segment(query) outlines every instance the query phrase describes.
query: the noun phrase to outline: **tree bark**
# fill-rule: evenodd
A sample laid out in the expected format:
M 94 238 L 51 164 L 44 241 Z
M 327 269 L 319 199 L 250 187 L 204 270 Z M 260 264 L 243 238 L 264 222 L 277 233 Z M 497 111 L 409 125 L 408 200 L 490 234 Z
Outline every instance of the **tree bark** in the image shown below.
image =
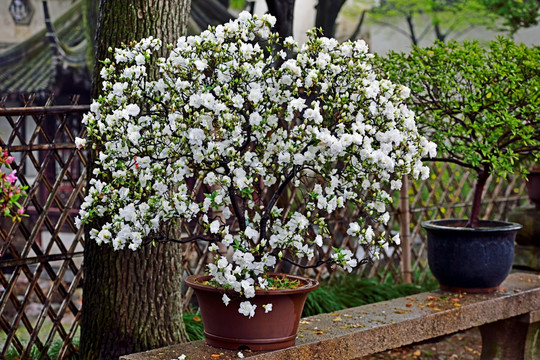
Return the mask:
M 276 17 L 276 23 L 274 29 L 279 33 L 280 37 L 285 38 L 293 35 L 293 24 L 294 12 L 295 0 L 266 0 L 267 5 L 269 13 Z
M 474 191 L 473 200 L 470 216 L 469 220 L 466 226 L 474 228 L 478 227 L 479 218 L 479 214 L 481 209 L 481 203 L 485 186 L 490 175 L 489 169 L 485 169 L 478 172 L 478 178 L 476 182 Z
M 82 4 L 83 20 L 85 31 L 85 39 L 87 44 L 86 51 L 86 58 L 87 66 L 91 73 L 92 69 L 93 70 L 95 62 L 95 40 L 97 29 L 97 22 L 99 15 L 99 0 L 83 0 Z
M 126 43 L 150 36 L 161 39 L 163 43 L 161 54 L 156 54 L 155 58 L 166 55 L 166 44 L 170 43 L 174 44 L 179 36 L 186 34 L 191 4 L 191 0 L 140 0 L 122 1 L 100 0 L 100 16 L 96 39 L 96 56 L 100 61 L 113 55 L 107 51 L 109 47 L 113 48 L 120 47 L 122 43 Z M 97 96 L 97 91 L 102 90 L 95 84 L 101 84 L 99 73 L 102 65 L 96 61 L 93 78 L 94 82 L 93 94 Z
M 344 4 L 346 0 L 319 0 L 318 4 L 316 7 L 317 9 L 315 25 L 317 28 L 321 28 L 322 32 L 322 36 L 333 38 L 335 34 L 335 25 L 338 14 Z
M 115 359 L 123 355 L 187 341 L 182 319 L 182 297 L 181 293 L 182 279 L 181 244 L 163 243 L 154 247 L 150 245 L 136 251 L 129 250 L 115 251 L 110 246 L 100 246 L 88 240 L 85 244 L 84 268 L 83 302 L 80 345 L 81 359 Z
M 90 240 L 85 241 L 84 259 L 83 305 L 82 309 L 80 359 L 116 359 L 122 355 L 186 341 L 187 337 L 182 319 L 182 248 L 180 244 L 170 243 L 150 245 L 136 251 L 126 250 L 115 252 L 110 246 L 99 246 Z M 165 44 L 174 43 L 179 36 L 184 34 L 187 26 L 191 0 L 138 0 L 128 1 L 100 0 L 100 17 L 96 40 L 96 57 L 100 60 L 112 56 L 107 50 L 144 37 L 153 36 L 162 40 L 164 45 L 160 56 L 164 56 L 166 49 Z M 94 84 L 92 94 L 96 98 L 101 90 L 99 74 L 102 65 L 96 60 L 94 70 Z M 88 174 L 92 173 L 92 161 L 90 161 Z

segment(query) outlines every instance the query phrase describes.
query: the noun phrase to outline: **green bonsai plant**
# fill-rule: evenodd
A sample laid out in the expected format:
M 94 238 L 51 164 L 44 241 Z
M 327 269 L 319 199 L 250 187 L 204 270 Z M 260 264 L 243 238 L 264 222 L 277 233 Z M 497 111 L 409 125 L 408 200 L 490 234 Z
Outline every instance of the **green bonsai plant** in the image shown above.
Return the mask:
M 409 87 L 411 91 L 410 106 L 416 112 L 418 127 L 438 145 L 438 156 L 430 160 L 454 163 L 474 171 L 477 177 L 472 205 L 467 226 L 477 228 L 484 187 L 490 175 L 505 177 L 510 174 L 528 175 L 526 160 L 538 160 L 540 156 L 540 115 L 540 49 L 519 45 L 505 38 L 499 38 L 484 47 L 477 41 L 438 43 L 430 47 L 424 48 L 415 47 L 409 54 L 391 52 L 386 58 L 378 57 L 378 66 L 393 81 Z

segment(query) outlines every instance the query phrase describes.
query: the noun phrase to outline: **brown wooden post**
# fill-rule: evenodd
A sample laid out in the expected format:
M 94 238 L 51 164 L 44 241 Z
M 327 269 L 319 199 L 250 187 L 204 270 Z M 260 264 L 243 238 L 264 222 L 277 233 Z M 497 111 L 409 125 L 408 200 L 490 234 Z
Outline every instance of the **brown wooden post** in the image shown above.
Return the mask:
M 408 179 L 407 175 L 404 175 L 402 179 L 402 186 L 400 194 L 400 204 L 399 208 L 400 224 L 400 229 L 401 247 L 402 251 L 401 258 L 402 282 L 405 283 L 412 283 L 411 260 L 410 226 L 409 188 Z

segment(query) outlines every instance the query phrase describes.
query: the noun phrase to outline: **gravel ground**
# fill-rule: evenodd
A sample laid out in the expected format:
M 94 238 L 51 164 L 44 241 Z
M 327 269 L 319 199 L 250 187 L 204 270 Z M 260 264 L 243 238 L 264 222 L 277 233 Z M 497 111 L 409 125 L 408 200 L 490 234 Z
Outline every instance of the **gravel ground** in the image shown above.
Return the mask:
M 480 359 L 481 353 L 481 336 L 479 330 L 476 328 L 438 339 L 438 341 L 421 343 L 391 350 L 358 359 L 359 360 L 384 360 L 391 359 L 414 360 L 448 360 L 452 359 L 461 360 L 476 360 Z

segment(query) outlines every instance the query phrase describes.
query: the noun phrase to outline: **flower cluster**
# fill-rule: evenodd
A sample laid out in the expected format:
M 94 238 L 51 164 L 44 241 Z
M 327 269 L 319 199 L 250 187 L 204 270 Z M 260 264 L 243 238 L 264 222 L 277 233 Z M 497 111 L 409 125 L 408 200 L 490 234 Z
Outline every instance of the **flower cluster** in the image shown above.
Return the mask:
M 0 168 L 0 185 L 2 189 L 2 195 L 0 198 L 0 212 L 4 217 L 9 217 L 14 221 L 20 221 L 24 213 L 24 208 L 20 205 L 18 201 L 23 194 L 27 187 L 16 186 L 15 184 L 18 179 L 17 176 L 17 170 L 13 170 L 8 174 L 4 173 Z M 14 160 L 14 157 L 9 155 L 9 153 L 0 148 L 0 167 L 5 165 L 8 169 Z
M 267 287 L 266 275 L 281 260 L 299 264 L 336 264 L 350 270 L 360 263 L 350 250 L 336 248 L 329 259 L 317 260 L 321 249 L 329 250 L 328 216 L 347 206 L 355 206 L 360 217 L 348 225 L 348 234 L 376 254 L 386 241 L 385 235 L 375 231 L 375 224 L 386 224 L 390 218 L 386 207 L 392 198 L 385 189 L 400 189 L 403 174 L 426 178 L 429 172 L 419 159 L 434 152 L 434 145 L 418 134 L 413 113 L 403 103 L 409 92 L 406 88 L 378 78 L 370 63 L 371 56 L 364 41 L 340 43 L 333 39 L 319 38 L 314 30 L 302 47 L 291 38 L 282 39 L 270 31 L 276 19 L 268 15 L 257 17 L 243 11 L 237 20 L 209 29 L 198 36 L 180 37 L 168 56 L 154 62 L 152 56 L 161 45 L 160 40 L 149 38 L 114 51 L 114 60 L 104 61 L 102 96 L 91 105 L 91 110 L 84 118 L 90 142 L 98 154 L 90 181 L 89 191 L 81 208 L 79 223 L 90 224 L 90 238 L 100 244 L 110 244 L 116 249 L 137 249 L 149 238 L 170 240 L 166 230 L 180 221 L 197 222 L 204 233 L 191 240 L 207 240 L 216 253 L 215 262 L 207 267 L 216 285 L 237 292 L 247 299 L 255 296 L 255 289 Z M 252 317 L 255 309 L 247 300 L 238 311 Z M 292 192 L 297 194 L 293 207 L 285 207 L 283 198 Z M 150 80 L 150 66 L 159 67 L 158 79 Z M 86 146 L 87 139 L 77 139 L 78 146 Z

